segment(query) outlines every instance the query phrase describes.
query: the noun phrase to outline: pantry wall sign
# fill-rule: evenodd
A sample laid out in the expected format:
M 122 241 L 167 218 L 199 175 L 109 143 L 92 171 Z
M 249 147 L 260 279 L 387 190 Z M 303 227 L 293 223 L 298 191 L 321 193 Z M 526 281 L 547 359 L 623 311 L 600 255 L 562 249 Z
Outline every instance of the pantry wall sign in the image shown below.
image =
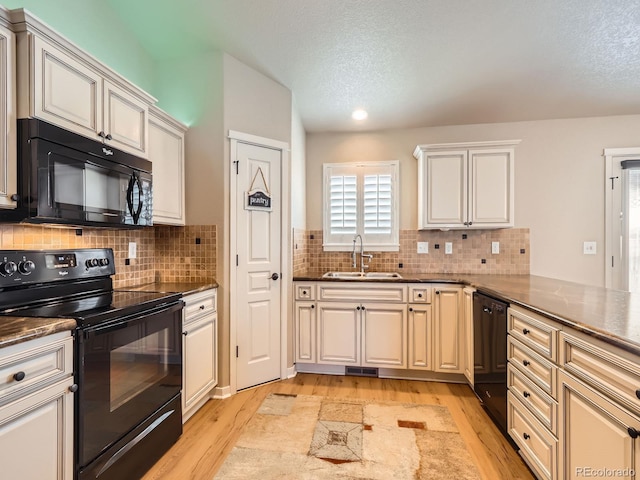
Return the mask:
M 253 177 L 249 190 L 245 192 L 245 209 L 248 210 L 272 211 L 272 198 L 262 169 L 259 166 Z M 261 182 L 263 188 L 260 188 L 256 183 L 256 181 Z

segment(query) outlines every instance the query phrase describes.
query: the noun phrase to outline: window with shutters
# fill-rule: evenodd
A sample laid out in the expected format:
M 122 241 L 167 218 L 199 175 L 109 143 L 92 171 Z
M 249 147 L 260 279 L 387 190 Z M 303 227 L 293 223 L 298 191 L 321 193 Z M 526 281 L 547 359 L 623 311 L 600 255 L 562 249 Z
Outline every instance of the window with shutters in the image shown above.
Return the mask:
M 353 239 L 358 233 L 362 236 L 366 251 L 399 251 L 398 216 L 398 181 L 399 161 L 389 162 L 358 164 L 324 164 L 323 169 L 324 193 L 324 217 L 323 244 L 324 250 L 335 251 L 351 251 L 353 247 Z

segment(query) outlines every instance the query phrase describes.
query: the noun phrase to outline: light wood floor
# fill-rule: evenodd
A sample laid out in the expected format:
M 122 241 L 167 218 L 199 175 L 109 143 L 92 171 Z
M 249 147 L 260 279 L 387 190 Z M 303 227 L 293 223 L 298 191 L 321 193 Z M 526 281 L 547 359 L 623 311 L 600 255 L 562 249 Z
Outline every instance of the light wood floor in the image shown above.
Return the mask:
M 235 444 L 241 429 L 248 421 L 269 393 L 299 394 L 444 405 L 448 407 L 468 448 L 483 478 L 489 480 L 534 478 L 521 459 L 485 414 L 468 385 L 342 376 L 299 374 L 291 379 L 272 383 L 241 392 L 225 400 L 211 400 L 186 423 L 181 438 L 157 463 L 142 480 L 183 480 L 211 480 Z

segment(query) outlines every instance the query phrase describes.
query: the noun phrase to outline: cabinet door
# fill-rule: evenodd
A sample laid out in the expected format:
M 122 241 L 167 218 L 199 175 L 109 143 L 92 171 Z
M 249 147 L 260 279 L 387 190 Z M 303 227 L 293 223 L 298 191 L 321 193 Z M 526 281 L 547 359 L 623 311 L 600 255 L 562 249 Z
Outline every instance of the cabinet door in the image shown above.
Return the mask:
M 437 286 L 433 289 L 435 293 L 434 340 L 434 370 L 438 372 L 455 373 L 463 373 L 462 354 L 461 346 L 463 342 L 462 329 L 461 295 L 463 290 L 459 287 L 443 286 Z
M 420 217 L 421 224 L 419 228 L 437 227 L 441 228 L 452 227 L 463 227 L 467 221 L 467 209 L 468 205 L 467 188 L 467 150 L 429 153 L 423 158 L 421 196 L 423 204 L 421 205 L 422 213 Z
M 98 134 L 102 129 L 102 78 L 98 74 L 67 54 L 49 44 L 42 39 L 34 36 L 33 41 L 33 89 L 31 103 L 32 115 L 67 129 L 95 140 L 100 140 Z
M 352 365 L 360 365 L 361 325 L 360 306 L 354 302 L 345 303 L 337 302 L 318 302 L 317 307 L 317 338 L 318 358 L 317 363 L 321 364 Z
M 144 158 L 148 158 L 148 106 L 143 102 L 119 87 L 105 80 L 104 85 L 104 117 L 103 130 L 107 137 L 105 143 Z
M 603 471 L 620 472 L 618 478 L 636 478 L 628 472 L 640 470 L 640 439 L 638 435 L 640 428 L 640 418 L 611 402 L 605 397 L 566 373 L 560 371 L 560 394 L 559 403 L 561 415 L 560 426 L 559 478 L 568 479 L 578 479 L 590 476 L 595 476 L 593 472 Z M 606 477 L 611 478 L 613 473 Z
M 432 305 L 411 304 L 408 308 L 409 340 L 408 339 L 409 347 L 409 368 L 421 370 L 433 370 L 433 352 Z
M 362 319 L 362 365 L 375 367 L 386 366 L 396 368 L 407 368 L 407 313 L 405 304 L 383 304 L 367 303 L 362 305 L 361 315 Z
M 504 227 L 513 226 L 514 196 L 513 192 L 514 176 L 513 163 L 514 149 L 497 149 L 493 150 L 469 150 L 469 203 L 470 207 L 469 220 L 472 226 L 479 227 Z
M 16 128 L 16 74 L 15 39 L 14 34 L 0 25 L 0 208 L 15 208 L 16 202 L 10 198 L 17 190 L 16 141 L 17 137 Z
M 183 333 L 184 337 L 183 392 L 183 406 L 185 411 L 204 397 L 216 383 L 216 314 L 209 314 L 201 319 L 185 326 Z
M 184 134 L 170 125 L 150 115 L 149 122 L 149 158 L 153 165 L 153 224 L 185 225 L 184 164 Z
M 464 331 L 464 374 L 468 381 L 469 385 L 473 386 L 474 382 L 474 347 L 473 304 L 473 294 L 475 289 L 469 287 L 463 288 L 463 313 L 464 319 L 463 323 Z M 500 350 L 505 353 L 503 358 L 506 359 L 506 339 L 502 339 L 505 346 Z
M 296 363 L 316 363 L 316 312 L 315 303 L 311 302 L 296 302 L 295 307 L 295 347 Z
M 73 402 L 74 394 L 68 391 L 73 382 L 70 378 L 27 396 L 0 408 L 0 450 L 3 458 L 7 460 L 2 462 L 2 479 L 73 480 Z

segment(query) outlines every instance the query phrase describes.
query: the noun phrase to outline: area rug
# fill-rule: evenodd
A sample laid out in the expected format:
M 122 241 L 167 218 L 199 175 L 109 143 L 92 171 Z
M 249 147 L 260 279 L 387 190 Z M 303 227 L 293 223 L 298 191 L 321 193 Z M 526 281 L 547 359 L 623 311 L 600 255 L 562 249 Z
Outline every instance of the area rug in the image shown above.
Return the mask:
M 318 396 L 270 394 L 244 428 L 236 444 L 214 478 L 219 480 L 236 479 L 350 479 L 354 480 L 425 479 L 480 479 L 480 475 L 467 450 L 448 409 L 443 406 L 333 398 Z

